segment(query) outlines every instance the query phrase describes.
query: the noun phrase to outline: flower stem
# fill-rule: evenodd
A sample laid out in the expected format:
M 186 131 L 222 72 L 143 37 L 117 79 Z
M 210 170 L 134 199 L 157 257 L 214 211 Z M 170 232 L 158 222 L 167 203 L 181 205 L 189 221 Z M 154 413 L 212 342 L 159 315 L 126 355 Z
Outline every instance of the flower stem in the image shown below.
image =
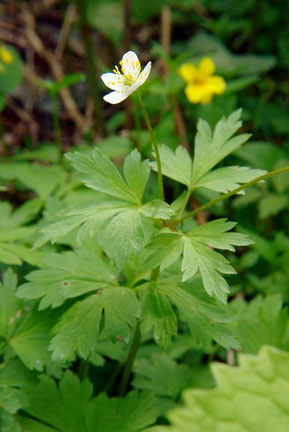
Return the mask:
M 159 196 L 161 200 L 164 200 L 164 195 L 163 184 L 162 175 L 161 162 L 159 150 L 155 135 L 150 122 L 148 114 L 142 99 L 138 91 L 136 91 L 136 92 L 144 117 L 148 130 L 150 134 L 154 149 L 156 158 L 158 171 L 157 176 L 158 174 L 158 180 Z
M 289 171 L 289 166 L 283 168 L 269 172 L 250 181 L 219 197 L 201 206 L 189 213 L 183 217 L 174 221 L 173 225 L 176 226 L 180 223 L 187 219 L 204 210 L 236 194 L 240 191 L 245 189 L 261 181 L 271 177 L 278 174 L 284 173 Z

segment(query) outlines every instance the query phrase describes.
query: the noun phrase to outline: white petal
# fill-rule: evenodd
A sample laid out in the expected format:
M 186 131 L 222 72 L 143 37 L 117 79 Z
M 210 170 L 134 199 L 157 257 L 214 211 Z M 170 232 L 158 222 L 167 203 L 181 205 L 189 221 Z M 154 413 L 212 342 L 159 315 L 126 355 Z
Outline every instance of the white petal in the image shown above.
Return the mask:
M 114 91 L 104 96 L 103 99 L 107 102 L 112 104 L 116 104 L 121 102 L 127 98 L 131 92 L 131 88 L 130 88 L 126 91 Z
M 106 86 L 111 89 L 114 90 L 122 90 L 124 85 L 123 81 L 123 77 L 120 75 L 112 73 L 106 73 L 101 75 L 101 78 Z
M 140 74 L 138 80 L 139 85 L 141 85 L 145 82 L 149 75 L 151 70 L 151 62 L 152 61 L 148 62 L 148 63 Z
M 122 63 L 121 63 L 123 70 L 124 74 L 128 77 L 130 77 L 131 76 L 134 81 L 138 78 L 140 71 L 140 63 L 138 58 L 136 54 L 132 51 L 128 51 L 122 58 Z

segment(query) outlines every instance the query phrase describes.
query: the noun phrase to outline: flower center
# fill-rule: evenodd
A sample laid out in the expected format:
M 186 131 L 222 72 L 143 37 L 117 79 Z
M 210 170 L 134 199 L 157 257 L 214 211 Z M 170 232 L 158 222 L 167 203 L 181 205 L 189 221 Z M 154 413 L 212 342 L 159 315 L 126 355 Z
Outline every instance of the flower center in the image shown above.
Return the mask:
M 120 60 L 121 69 L 121 73 L 120 71 L 118 67 L 119 66 L 115 66 L 115 70 L 114 68 L 113 71 L 117 76 L 118 74 L 119 78 L 118 82 L 121 83 L 121 81 L 124 85 L 129 86 L 131 86 L 134 82 L 135 81 L 130 73 L 126 74 L 125 73 L 123 66 L 123 62 L 121 61 Z M 122 79 L 122 80 L 120 79 L 121 77 Z

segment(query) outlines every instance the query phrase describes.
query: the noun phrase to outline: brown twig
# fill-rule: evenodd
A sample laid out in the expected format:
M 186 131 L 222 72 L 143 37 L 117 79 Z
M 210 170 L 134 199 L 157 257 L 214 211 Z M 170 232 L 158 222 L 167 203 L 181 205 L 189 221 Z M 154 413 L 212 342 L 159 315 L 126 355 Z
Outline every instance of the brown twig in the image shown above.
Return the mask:
M 74 5 L 69 5 L 66 12 L 63 22 L 57 45 L 55 51 L 55 57 L 59 60 L 60 60 L 63 54 L 64 49 L 68 39 L 71 28 L 72 25 L 75 20 L 76 14 L 76 9 Z
M 33 16 L 27 8 L 23 12 L 22 17 L 25 27 L 25 34 L 27 39 L 33 48 L 36 53 L 40 56 L 45 59 L 49 66 L 53 77 L 57 82 L 61 81 L 65 76 L 60 62 L 56 59 L 54 55 L 46 49 L 42 41 L 36 32 L 35 20 Z M 68 88 L 63 88 L 60 92 L 61 98 L 70 118 L 71 118 L 80 129 L 83 129 L 84 119 L 77 106 Z

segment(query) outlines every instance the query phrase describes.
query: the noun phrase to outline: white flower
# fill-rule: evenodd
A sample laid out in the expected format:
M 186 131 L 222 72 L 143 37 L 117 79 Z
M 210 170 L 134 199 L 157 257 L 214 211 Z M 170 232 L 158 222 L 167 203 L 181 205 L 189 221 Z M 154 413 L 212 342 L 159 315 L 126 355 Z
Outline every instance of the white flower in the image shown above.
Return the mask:
M 144 83 L 149 75 L 151 68 L 151 61 L 146 65 L 142 72 L 141 71 L 140 63 L 137 56 L 134 52 L 130 51 L 123 55 L 121 62 L 120 60 L 121 69 L 121 73 L 119 70 L 117 65 L 112 73 L 106 73 L 101 75 L 101 78 L 107 87 L 108 87 L 114 91 L 104 96 L 104 100 L 112 104 L 116 104 L 121 102 L 125 99 L 140 86 Z

